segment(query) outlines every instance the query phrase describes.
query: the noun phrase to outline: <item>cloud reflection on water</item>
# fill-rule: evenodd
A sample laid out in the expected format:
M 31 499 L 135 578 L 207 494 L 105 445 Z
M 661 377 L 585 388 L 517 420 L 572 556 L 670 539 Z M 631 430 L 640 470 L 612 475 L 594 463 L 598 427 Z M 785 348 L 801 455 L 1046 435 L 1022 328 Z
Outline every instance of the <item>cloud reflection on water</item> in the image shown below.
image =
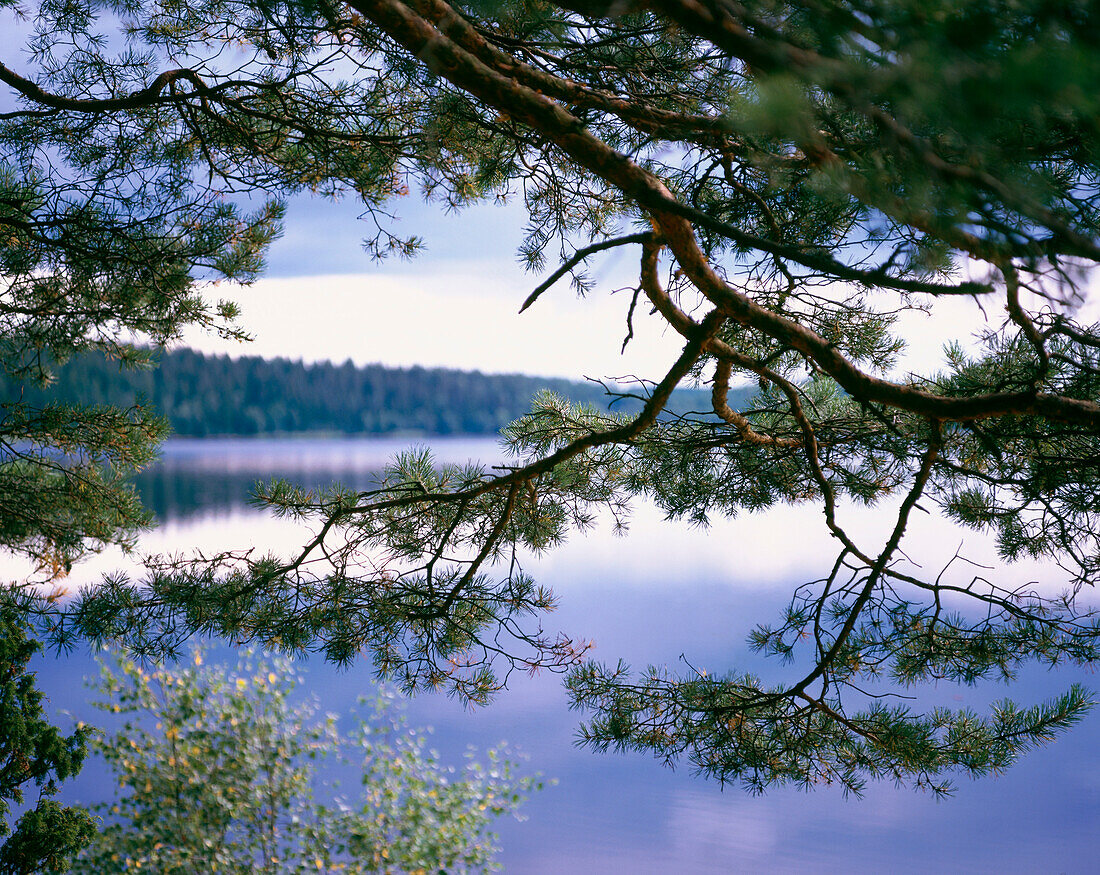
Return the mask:
M 1094 869 L 1097 818 L 1100 814 L 1100 720 L 1095 713 L 1059 742 L 1031 754 L 1000 778 L 960 784 L 957 797 L 943 802 L 886 784 L 870 785 L 865 800 L 846 799 L 833 787 L 806 794 L 783 788 L 758 799 L 693 777 L 689 765 L 672 772 L 646 756 L 594 754 L 572 746 L 578 715 L 569 711 L 558 677 L 521 677 L 489 708 L 470 712 L 448 699 L 423 695 L 409 705 L 412 722 L 435 725 L 434 745 L 456 760 L 470 743 L 484 749 L 505 738 L 531 755 L 531 767 L 560 780 L 526 805 L 527 822 L 499 824 L 507 871 L 522 873 L 919 872 L 1087 872 Z M 596 640 L 596 657 L 612 662 L 621 656 L 639 668 L 651 661 L 684 672 L 685 661 L 718 673 L 733 667 L 762 671 L 768 678 L 788 677 L 792 669 L 754 658 L 743 642 L 753 623 L 774 619 L 795 582 L 819 575 L 835 550 L 815 508 L 789 509 L 718 524 L 708 531 L 664 523 L 658 510 L 642 506 L 626 538 L 608 539 L 605 526 L 526 566 L 561 596 L 561 607 L 546 626 Z M 181 515 L 166 514 L 165 524 L 142 541 L 147 552 L 251 546 L 284 552 L 302 543 L 300 527 L 246 507 L 243 495 L 227 502 L 224 491 L 192 489 L 186 478 L 286 475 L 303 478 L 357 477 L 377 468 L 394 446 L 327 445 L 314 456 L 306 444 L 271 446 L 251 442 L 238 446 L 169 448 L 167 458 L 177 494 L 198 496 L 200 503 Z M 311 659 L 307 684 L 326 710 L 341 712 L 373 684 L 370 666 L 362 663 L 345 672 Z M 86 707 L 76 676 L 91 667 L 80 654 L 43 670 L 43 683 L 57 707 L 94 722 L 102 716 Z M 936 569 L 956 548 L 958 532 L 931 518 L 919 517 L 909 554 Z M 1032 666 L 1012 693 L 1030 704 L 1082 679 L 1097 688 L 1096 678 L 1082 671 L 1047 672 Z M 947 684 L 921 689 L 921 700 L 983 709 L 1007 690 L 991 684 L 967 689 Z M 883 511 L 845 508 L 861 536 L 873 537 L 891 522 Z M 471 451 L 495 452 L 494 441 L 450 443 L 446 450 L 463 462 Z M 120 562 L 110 554 L 76 570 L 88 582 Z M 76 792 L 102 793 L 93 768 Z

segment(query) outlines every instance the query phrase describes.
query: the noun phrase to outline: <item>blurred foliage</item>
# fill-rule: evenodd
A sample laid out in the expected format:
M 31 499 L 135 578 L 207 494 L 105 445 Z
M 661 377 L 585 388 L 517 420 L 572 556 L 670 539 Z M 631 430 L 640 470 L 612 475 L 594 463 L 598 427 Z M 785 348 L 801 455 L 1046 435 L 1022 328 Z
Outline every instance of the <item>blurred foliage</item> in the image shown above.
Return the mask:
M 392 695 L 384 691 L 359 703 L 364 712 L 349 730 L 341 730 L 335 715 L 317 716 L 315 705 L 295 694 L 300 681 L 289 659 L 245 654 L 235 669 L 205 664 L 202 650 L 195 650 L 188 665 L 147 670 L 125 659 L 102 663 L 98 707 L 124 721 L 117 731 L 99 736 L 94 745 L 119 780 L 115 801 L 97 806 L 105 824 L 94 845 L 77 860 L 73 872 L 246 873 L 349 872 L 481 872 L 499 868 L 492 860 L 498 848 L 490 826 L 495 818 L 515 811 L 543 782 L 516 774 L 517 766 L 504 749 L 486 751 L 483 763 L 470 752 L 462 769 L 446 766 L 429 746 L 426 732 L 409 727 Z M 333 768 L 360 773 L 359 786 L 332 801 L 314 798 Z

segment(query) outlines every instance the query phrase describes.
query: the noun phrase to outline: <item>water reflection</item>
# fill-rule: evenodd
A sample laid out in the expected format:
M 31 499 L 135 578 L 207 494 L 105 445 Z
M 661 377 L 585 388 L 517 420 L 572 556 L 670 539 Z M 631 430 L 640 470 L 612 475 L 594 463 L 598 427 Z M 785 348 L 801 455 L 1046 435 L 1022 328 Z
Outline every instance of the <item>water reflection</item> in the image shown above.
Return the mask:
M 1076 730 L 997 778 L 962 784 L 955 798 L 942 802 L 888 785 L 871 786 L 864 800 L 846 799 L 832 787 L 808 794 L 782 789 L 757 800 L 637 756 L 595 755 L 572 745 L 578 715 L 569 712 L 557 677 L 517 677 L 493 706 L 473 713 L 442 697 L 424 696 L 410 704 L 412 721 L 436 726 L 435 746 L 456 760 L 470 743 L 483 749 L 505 739 L 529 753 L 532 767 L 559 780 L 524 807 L 528 821 L 500 823 L 506 870 L 521 873 L 915 872 L 1095 872 L 1096 824 L 1100 809 L 1100 718 L 1094 713 Z M 743 643 L 752 623 L 774 618 L 790 590 L 773 582 L 814 566 L 815 535 L 791 517 L 739 522 L 707 533 L 665 526 L 658 513 L 642 508 L 629 536 L 612 540 L 605 531 L 575 540 L 529 569 L 561 596 L 561 607 L 547 624 L 595 641 L 601 660 L 682 665 L 681 657 L 713 671 L 747 667 L 780 676 L 786 669 L 756 662 Z M 139 486 L 163 522 L 154 542 L 158 549 L 185 550 L 215 535 L 236 545 L 278 543 L 295 536 L 244 502 L 251 483 L 277 475 L 312 486 L 338 480 L 361 489 L 404 442 L 398 441 L 293 441 L 173 443 L 158 467 L 143 475 Z M 318 661 L 309 662 L 307 686 L 320 697 L 322 710 L 342 711 L 372 684 L 370 666 L 360 664 L 343 673 Z M 78 656 L 46 664 L 42 671 L 55 708 L 69 709 L 78 720 L 103 721 L 84 701 L 79 679 L 91 663 Z M 1095 688 L 1098 680 L 1080 671 L 1047 672 L 1030 668 L 1012 693 L 1026 703 L 1046 698 L 1078 679 Z M 922 699 L 983 710 L 1006 690 L 991 685 L 967 688 L 945 685 L 922 692 Z M 437 456 L 443 461 L 500 460 L 494 441 L 433 441 Z M 103 771 L 94 766 L 65 792 L 75 798 L 102 799 L 108 791 Z M 789 550 L 796 532 L 801 550 Z
M 340 438 L 324 439 L 294 439 L 274 440 L 218 439 L 174 439 L 165 444 L 161 459 L 136 477 L 134 483 L 145 506 L 154 512 L 159 523 L 175 523 L 197 516 L 225 514 L 244 507 L 256 484 L 276 477 L 312 488 L 338 483 L 355 490 L 366 490 L 375 486 L 380 473 L 398 453 L 409 448 L 411 441 L 399 438 L 357 439 Z M 434 456 L 441 464 L 479 460 L 487 464 L 497 464 L 504 458 L 498 443 L 490 439 L 438 438 L 429 442 Z

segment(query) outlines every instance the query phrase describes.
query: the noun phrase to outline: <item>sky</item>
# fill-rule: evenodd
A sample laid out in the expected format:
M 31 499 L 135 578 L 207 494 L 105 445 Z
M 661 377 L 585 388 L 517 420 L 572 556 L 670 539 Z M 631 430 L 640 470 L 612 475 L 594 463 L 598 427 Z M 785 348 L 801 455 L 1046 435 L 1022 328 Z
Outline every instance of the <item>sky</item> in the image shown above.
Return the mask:
M 482 205 L 448 216 L 439 206 L 408 199 L 401 201 L 397 233 L 424 237 L 427 250 L 412 260 L 390 259 L 374 263 L 360 244 L 372 227 L 356 218 L 360 211 L 352 200 L 336 202 L 298 198 L 289 204 L 285 233 L 272 247 L 267 275 L 250 287 L 218 285 L 209 294 L 238 301 L 242 310 L 242 324 L 255 338 L 250 344 L 231 343 L 192 330 L 184 342 L 203 351 L 305 360 L 449 367 L 493 373 L 522 373 L 578 379 L 637 375 L 658 380 L 681 351 L 681 339 L 640 303 L 634 318 L 634 337 L 622 352 L 628 306 L 637 274 L 637 247 L 618 248 L 591 260 L 588 273 L 597 282 L 593 291 L 581 300 L 564 278 L 521 315 L 520 304 L 547 274 L 526 273 L 515 258 L 526 217 L 520 205 Z M 970 299 L 938 301 L 934 320 L 920 313 L 907 314 L 902 330 L 910 342 L 904 369 L 922 371 L 941 363 L 943 342 L 952 337 L 966 337 L 1005 318 L 1001 305 L 988 306 L 984 314 Z
M 195 332 L 187 334 L 186 343 L 201 350 L 343 362 L 438 366 L 497 373 L 523 373 L 574 378 L 663 373 L 681 351 L 680 338 L 639 309 L 634 338 L 622 355 L 628 309 L 636 271 L 631 250 L 616 251 L 592 263 L 598 291 L 582 301 L 564 278 L 523 315 L 518 312 L 523 301 L 544 276 L 525 272 L 515 259 L 526 217 L 521 207 L 483 205 L 449 216 L 438 206 L 407 200 L 398 204 L 406 213 L 395 227 L 398 233 L 425 237 L 426 251 L 411 260 L 391 258 L 375 263 L 360 245 L 372 226 L 357 219 L 356 203 L 297 199 L 290 204 L 285 233 L 272 247 L 267 275 L 251 287 L 219 286 L 211 293 L 237 301 L 242 309 L 242 324 L 255 338 L 244 347 Z

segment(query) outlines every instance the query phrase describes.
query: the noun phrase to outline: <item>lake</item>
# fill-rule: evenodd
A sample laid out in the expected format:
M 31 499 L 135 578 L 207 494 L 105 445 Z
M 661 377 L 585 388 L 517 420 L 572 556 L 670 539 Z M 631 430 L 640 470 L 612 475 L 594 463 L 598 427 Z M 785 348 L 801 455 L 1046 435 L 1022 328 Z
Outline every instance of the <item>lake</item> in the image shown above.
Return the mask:
M 759 798 L 694 777 L 688 766 L 674 771 L 642 755 L 594 754 L 573 744 L 578 715 L 568 711 L 559 676 L 517 677 L 490 707 L 470 712 L 443 696 L 420 696 L 409 705 L 411 723 L 434 726 L 433 745 L 457 764 L 469 744 L 483 749 L 504 739 L 530 757 L 529 767 L 557 780 L 520 809 L 527 820 L 498 822 L 506 871 L 523 873 L 904 872 L 1095 872 L 1100 835 L 1100 712 L 997 778 L 959 782 L 955 796 L 944 800 L 888 784 L 869 785 L 864 799 L 847 798 L 831 787 L 808 794 L 781 788 Z M 603 661 L 704 667 L 713 673 L 748 664 L 777 678 L 793 676 L 798 667 L 762 666 L 744 643 L 754 623 L 775 620 L 793 584 L 817 575 L 833 557 L 816 508 L 724 522 L 706 531 L 664 523 L 654 508 L 640 507 L 627 537 L 612 537 L 605 526 L 526 566 L 539 581 L 554 587 L 561 607 L 545 624 L 596 643 L 595 656 Z M 247 490 L 256 480 L 279 476 L 313 485 L 337 480 L 360 487 L 408 440 L 281 440 L 169 441 L 160 464 L 141 475 L 138 488 L 162 524 L 142 542 L 149 552 L 248 546 L 287 550 L 303 539 L 297 527 L 246 506 Z M 54 709 L 94 723 L 103 716 L 85 703 L 81 677 L 93 669 L 86 653 L 39 661 L 40 682 Z M 305 667 L 308 688 L 319 697 L 321 710 L 342 712 L 373 685 L 369 665 L 342 671 L 312 659 Z M 1097 677 L 1080 670 L 1024 671 L 1013 696 L 1029 704 L 1063 690 L 1076 680 L 1098 689 Z M 498 460 L 501 453 L 493 440 L 453 439 L 429 442 L 441 461 Z M 997 686 L 962 688 L 944 684 L 921 697 L 980 710 L 1007 691 Z M 95 763 L 65 788 L 64 798 L 97 801 L 110 793 L 106 772 Z M 959 538 L 931 521 L 913 536 L 919 547 L 953 549 Z M 90 581 L 122 560 L 110 553 L 74 570 L 74 577 Z M 858 523 L 869 531 L 882 525 L 882 514 L 864 512 Z

